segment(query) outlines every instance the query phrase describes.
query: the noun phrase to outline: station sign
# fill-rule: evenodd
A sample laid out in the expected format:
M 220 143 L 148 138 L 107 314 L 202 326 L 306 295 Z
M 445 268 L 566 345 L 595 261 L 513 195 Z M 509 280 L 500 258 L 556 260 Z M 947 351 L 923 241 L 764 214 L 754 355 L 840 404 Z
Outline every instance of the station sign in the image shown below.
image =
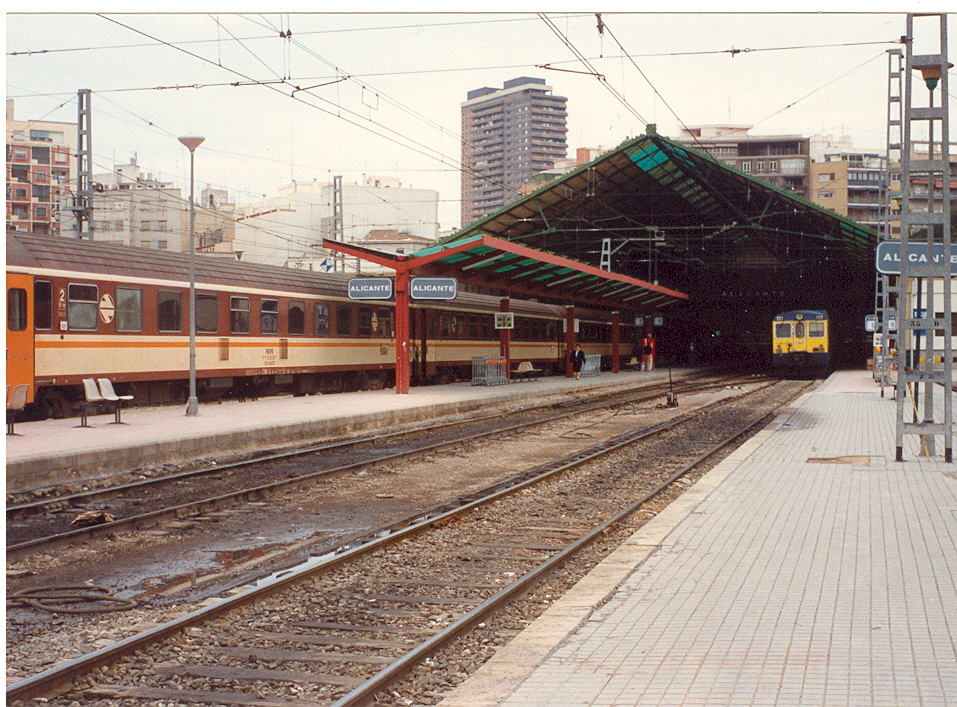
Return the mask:
M 448 300 L 455 299 L 457 295 L 457 280 L 453 278 L 429 277 L 417 277 L 411 279 L 410 286 L 410 295 L 412 299 L 423 300 Z
M 883 241 L 877 244 L 876 255 L 876 265 L 878 272 L 885 274 L 901 274 L 901 243 L 897 241 Z M 944 265 L 943 243 L 934 243 L 931 254 L 928 258 L 927 244 L 923 242 L 909 242 L 907 253 L 908 263 L 915 265 Z M 957 275 L 957 247 L 954 247 L 951 256 L 950 269 L 951 275 Z
M 356 300 L 386 300 L 391 299 L 393 292 L 393 286 L 391 278 L 373 277 L 360 278 L 351 278 L 348 283 L 348 298 Z

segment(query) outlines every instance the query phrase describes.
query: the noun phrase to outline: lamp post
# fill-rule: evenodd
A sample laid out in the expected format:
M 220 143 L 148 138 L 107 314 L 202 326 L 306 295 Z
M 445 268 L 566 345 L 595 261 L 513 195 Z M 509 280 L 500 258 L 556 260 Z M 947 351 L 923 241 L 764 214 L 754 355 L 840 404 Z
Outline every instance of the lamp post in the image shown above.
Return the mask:
M 205 137 L 191 136 L 177 138 L 181 143 L 188 148 L 190 155 L 190 215 L 189 238 L 189 354 L 189 394 L 185 416 L 196 416 L 198 412 L 198 402 L 196 386 L 196 325 L 195 321 L 196 311 L 195 276 L 195 213 L 194 190 L 194 159 L 195 149 L 204 141 Z

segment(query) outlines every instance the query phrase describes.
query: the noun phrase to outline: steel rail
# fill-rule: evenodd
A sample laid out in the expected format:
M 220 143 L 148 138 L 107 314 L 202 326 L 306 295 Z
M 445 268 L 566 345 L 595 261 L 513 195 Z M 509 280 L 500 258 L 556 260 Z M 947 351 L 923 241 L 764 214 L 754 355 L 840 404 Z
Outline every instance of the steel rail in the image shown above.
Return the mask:
M 787 403 L 783 403 L 760 418 L 739 429 L 675 472 L 667 479 L 639 499 L 633 502 L 557 553 L 412 650 L 403 655 L 364 683 L 330 705 L 330 707 L 362 707 L 370 703 L 376 694 L 389 687 L 409 671 L 468 631 L 515 598 L 528 592 L 535 584 L 625 520 L 638 511 L 647 503 L 706 460 L 726 447 L 774 414 Z
M 66 503 L 72 504 L 89 502 L 101 498 L 107 498 L 121 491 L 131 490 L 230 470 L 329 450 L 380 442 L 439 428 L 446 428 L 483 422 L 507 416 L 526 413 L 555 406 L 556 402 L 546 402 L 513 410 L 457 420 L 447 420 L 437 424 L 433 421 L 428 425 L 418 425 L 377 435 L 365 435 L 292 449 L 286 448 L 257 457 L 215 465 L 104 488 L 57 496 L 24 503 L 8 505 L 6 509 L 8 518 L 29 512 L 40 513 L 45 506 Z M 602 391 L 592 399 L 601 400 L 636 393 L 653 392 L 663 387 L 663 383 L 656 382 L 651 384 L 612 392 Z M 683 386 L 679 392 L 705 390 L 716 385 L 724 385 L 729 379 L 702 387 L 693 387 L 694 383 L 709 377 L 705 375 L 683 377 L 677 382 Z M 591 407 L 577 409 L 573 415 L 615 404 L 599 403 Z M 209 460 L 198 460 L 194 463 L 202 463 Z M 16 492 L 21 494 L 29 491 Z
M 540 420 L 528 421 L 481 433 L 474 433 L 407 451 L 399 452 L 273 482 L 119 519 L 105 523 L 9 545 L 5 548 L 7 559 L 16 559 L 41 550 L 50 550 L 71 545 L 75 542 L 96 539 L 119 531 L 152 527 L 166 520 L 180 519 L 254 500 L 323 478 L 355 472 L 367 467 L 427 454 L 458 446 L 466 442 L 522 430 L 528 427 L 545 424 L 610 406 L 604 403 L 585 408 L 580 408 Z M 248 460 L 230 465 L 239 467 L 272 461 L 300 452 L 288 452 L 273 458 Z M 660 397 L 658 393 L 638 401 Z M 161 480 L 167 482 L 177 477 L 167 477 Z M 415 432 L 421 432 L 425 428 L 417 428 Z M 489 419 L 502 416 L 493 414 Z M 410 434 L 409 430 L 398 434 Z M 699 387 L 692 390 L 703 390 Z
M 615 444 L 602 444 L 591 453 L 576 455 L 562 464 L 549 466 L 534 476 L 518 475 L 511 484 L 495 484 L 488 495 L 470 494 L 439 505 L 358 538 L 347 540 L 337 548 L 294 567 L 281 570 L 257 581 L 238 593 L 105 647 L 63 663 L 7 686 L 6 695 L 7 702 L 42 697 L 61 688 L 73 680 L 98 668 L 110 665 L 124 656 L 252 602 L 292 586 L 315 574 L 325 571 L 404 538 L 410 537 L 452 517 L 522 490 L 560 473 L 610 453 L 644 438 L 682 424 L 733 400 L 739 400 L 773 385 L 773 382 L 734 398 L 717 401 L 692 412 L 648 429 L 622 436 Z M 400 659 L 405 671 L 410 667 L 404 659 Z M 768 418 L 769 412 L 751 426 Z M 739 430 L 732 438 L 741 435 Z

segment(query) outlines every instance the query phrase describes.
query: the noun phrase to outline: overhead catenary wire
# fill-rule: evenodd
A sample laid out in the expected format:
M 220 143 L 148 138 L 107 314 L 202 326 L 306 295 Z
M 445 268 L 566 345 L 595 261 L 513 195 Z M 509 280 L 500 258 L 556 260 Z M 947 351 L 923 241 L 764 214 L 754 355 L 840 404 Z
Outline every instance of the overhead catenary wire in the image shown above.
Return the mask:
M 498 180 L 490 180 L 488 176 L 462 163 L 458 160 L 443 154 L 438 150 L 408 136 L 323 98 L 284 80 L 277 82 L 294 90 L 290 93 L 286 93 L 271 82 L 260 83 L 251 77 L 233 68 L 223 65 L 217 66 L 255 84 L 261 85 L 282 95 L 360 128 L 424 156 L 457 166 L 461 169 L 475 174 L 483 179 L 517 194 L 518 189 Z M 174 45 L 102 14 L 98 13 L 100 17 L 136 33 L 166 44 L 201 61 L 209 61 L 203 57 L 190 51 Z M 312 103 L 301 98 L 301 93 L 306 93 L 311 97 L 330 105 L 334 110 Z M 387 132 L 373 129 L 371 124 Z M 342 114 L 343 110 L 355 118 Z
M 254 85 L 256 84 L 263 85 L 264 82 L 260 81 L 250 81 L 248 85 Z M 276 85 L 278 85 L 284 83 L 289 83 L 286 81 L 275 81 Z M 285 96 L 285 92 L 281 92 L 284 94 Z

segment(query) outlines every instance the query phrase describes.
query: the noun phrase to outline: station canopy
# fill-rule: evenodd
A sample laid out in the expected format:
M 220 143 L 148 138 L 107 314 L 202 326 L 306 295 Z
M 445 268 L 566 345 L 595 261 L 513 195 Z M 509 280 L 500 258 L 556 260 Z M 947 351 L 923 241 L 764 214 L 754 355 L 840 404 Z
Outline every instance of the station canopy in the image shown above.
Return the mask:
M 326 247 L 400 271 L 405 271 L 421 276 L 452 277 L 470 285 L 616 310 L 620 308 L 651 311 L 687 298 L 687 294 L 629 276 L 600 269 L 584 263 L 483 234 L 473 234 L 421 250 L 407 256 L 390 254 L 350 244 L 327 240 L 322 244 Z
M 445 246 L 479 235 L 486 235 L 595 265 L 602 264 L 602 247 L 612 269 L 688 292 L 694 300 L 716 298 L 733 283 L 746 278 L 749 288 L 761 289 L 823 265 L 848 275 L 872 272 L 876 234 L 868 228 L 723 163 L 711 155 L 659 135 L 650 125 L 646 134 L 631 140 L 439 242 Z

